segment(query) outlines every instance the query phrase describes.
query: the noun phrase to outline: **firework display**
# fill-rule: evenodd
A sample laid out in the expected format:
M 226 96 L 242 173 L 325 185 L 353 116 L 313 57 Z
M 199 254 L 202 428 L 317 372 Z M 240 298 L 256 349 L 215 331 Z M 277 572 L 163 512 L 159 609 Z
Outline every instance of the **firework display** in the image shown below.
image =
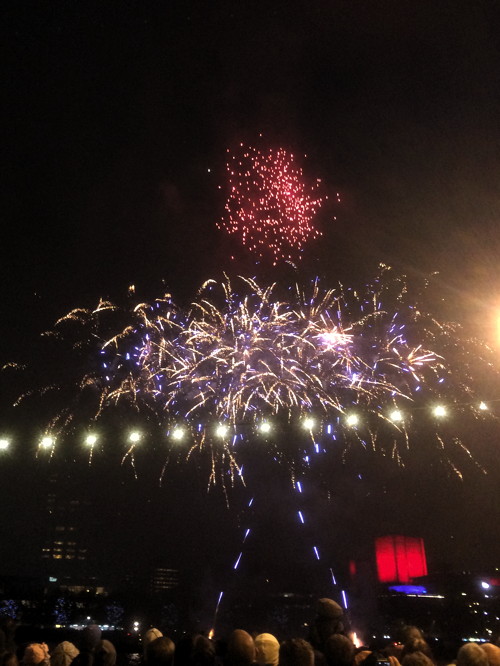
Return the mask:
M 191 307 L 184 312 L 176 307 L 169 296 L 124 310 L 104 301 L 94 310 L 75 309 L 58 321 L 53 335 L 65 342 L 80 361 L 64 364 L 64 391 L 59 377 L 47 388 L 64 396 L 63 407 L 50 422 L 39 447 L 53 450 L 59 437 L 84 419 L 94 425 L 85 435 L 90 449 L 97 445 L 96 423 L 110 413 L 126 409 L 126 413 L 151 417 L 164 428 L 173 447 L 184 448 L 188 456 L 195 450 L 209 449 L 213 456 L 211 482 L 215 482 L 220 461 L 233 474 L 241 473 L 237 451 L 241 442 L 253 443 L 257 436 L 271 442 L 286 427 L 308 433 L 312 453 L 324 451 L 334 442 L 348 448 L 356 444 L 365 449 L 380 450 L 402 463 L 410 450 L 415 422 L 426 417 L 432 426 L 435 441 L 453 467 L 451 449 L 468 450 L 458 435 L 445 426 L 451 411 L 481 420 L 492 415 L 472 377 L 496 376 L 488 347 L 462 340 L 457 325 L 441 323 L 423 309 L 425 291 L 410 289 L 403 278 L 384 266 L 377 278 L 359 290 L 343 287 L 324 289 L 316 278 L 306 288 L 290 287 L 279 298 L 277 285 L 262 287 L 253 279 L 204 283 Z M 141 433 L 135 429 L 127 435 L 131 453 L 140 442 Z M 307 462 L 309 455 L 301 443 L 295 454 Z
M 231 234 L 237 235 L 246 249 L 258 257 L 270 256 L 274 264 L 282 260 L 296 261 L 306 243 L 320 235 L 319 230 L 313 226 L 313 219 L 322 204 L 322 199 L 319 195 L 320 179 L 312 186 L 306 185 L 301 168 L 296 164 L 294 156 L 282 148 L 263 151 L 240 144 L 238 151 L 233 154 L 229 151 L 226 167 L 228 179 L 228 195 L 224 214 L 218 226 Z

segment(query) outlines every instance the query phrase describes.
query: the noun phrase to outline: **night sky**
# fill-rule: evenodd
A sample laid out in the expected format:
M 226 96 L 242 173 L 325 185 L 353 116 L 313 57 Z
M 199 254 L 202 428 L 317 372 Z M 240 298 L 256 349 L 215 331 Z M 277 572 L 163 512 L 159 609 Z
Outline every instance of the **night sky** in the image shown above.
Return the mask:
M 473 334 L 494 341 L 494 325 L 500 301 L 499 263 L 500 83 L 500 7 L 494 0 L 393 1 L 183 2 L 127 2 L 3 3 L 2 203 L 0 361 L 35 360 L 37 335 L 72 307 L 94 305 L 100 297 L 121 298 L 133 282 L 140 300 L 171 292 L 180 303 L 188 303 L 201 282 L 226 270 L 281 280 L 290 273 L 263 263 L 258 266 L 215 227 L 223 212 L 226 149 L 241 141 L 253 143 L 261 132 L 265 143 L 304 155 L 304 173 L 321 180 L 329 199 L 315 220 L 324 235 L 305 249 L 298 276 L 319 275 L 333 287 L 338 280 L 363 281 L 383 261 L 414 278 L 438 270 L 443 313 L 464 323 Z M 405 531 L 426 537 L 432 562 L 450 561 L 454 567 L 491 566 L 499 560 L 498 480 L 490 475 L 438 486 L 423 468 L 405 477 L 385 466 L 369 488 L 359 491 L 339 473 L 339 501 L 324 525 L 345 531 L 358 522 L 360 530 L 339 546 L 344 560 L 377 532 Z M 202 493 L 187 503 L 179 541 L 190 542 L 191 562 L 196 562 L 196 545 L 210 538 L 204 531 L 204 510 L 225 521 L 225 503 L 216 498 L 210 510 Z M 150 505 L 150 519 L 132 521 L 131 533 L 165 520 L 174 499 L 155 490 L 145 499 L 147 483 L 138 491 L 133 478 L 118 470 L 129 491 L 119 502 L 134 504 L 134 492 Z M 2 492 L 16 519 L 4 520 L 3 530 L 22 534 L 28 511 L 13 464 L 2 474 Z M 238 544 L 233 534 L 238 518 L 231 514 L 226 532 L 208 557 L 222 569 Z M 44 470 L 23 470 L 24 483 L 43 484 Z M 175 483 L 177 501 L 185 493 L 181 474 Z M 111 471 L 97 468 L 99 483 Z M 196 540 L 188 528 L 196 515 Z M 4 406 L 3 427 L 11 415 Z

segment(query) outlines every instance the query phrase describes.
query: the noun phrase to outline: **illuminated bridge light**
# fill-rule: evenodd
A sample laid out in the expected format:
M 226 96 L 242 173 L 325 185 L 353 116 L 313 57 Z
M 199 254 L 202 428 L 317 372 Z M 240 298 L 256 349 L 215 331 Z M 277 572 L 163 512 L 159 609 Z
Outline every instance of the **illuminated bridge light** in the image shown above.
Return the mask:
M 216 435 L 221 438 L 223 438 L 227 436 L 229 429 L 227 425 L 223 424 L 219 424 L 216 428 Z
M 357 426 L 359 422 L 359 418 L 357 414 L 348 414 L 346 418 L 346 424 L 351 427 Z
M 445 407 L 442 405 L 438 405 L 434 407 L 433 412 L 434 416 L 441 418 L 447 415 L 447 411 Z
M 389 416 L 392 421 L 395 422 L 399 422 L 403 421 L 403 415 L 401 411 L 397 409 L 396 409 L 391 412 Z
M 315 424 L 315 422 L 313 418 L 311 417 L 306 417 L 303 421 L 303 425 L 304 429 L 311 430 L 314 428 Z
M 184 438 L 185 434 L 185 432 L 184 428 L 180 427 L 176 427 L 172 430 L 171 435 L 171 439 L 175 441 L 180 441 Z
M 54 446 L 55 442 L 54 438 L 50 436 L 45 436 L 41 439 L 40 443 L 40 447 L 44 449 L 48 449 Z

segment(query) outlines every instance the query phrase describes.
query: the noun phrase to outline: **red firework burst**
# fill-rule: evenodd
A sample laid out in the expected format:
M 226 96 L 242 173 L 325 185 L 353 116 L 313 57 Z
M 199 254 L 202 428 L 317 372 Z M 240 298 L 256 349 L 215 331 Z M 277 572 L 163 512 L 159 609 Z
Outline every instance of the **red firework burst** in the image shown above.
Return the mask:
M 302 170 L 295 162 L 293 155 L 282 148 L 265 152 L 240 144 L 238 151 L 233 154 L 228 150 L 227 168 L 229 191 L 224 214 L 218 226 L 228 232 L 239 236 L 244 246 L 259 257 L 270 255 L 274 265 L 283 260 L 296 261 L 308 240 L 318 237 L 322 233 L 312 225 L 312 221 L 322 203 L 322 199 L 319 195 L 320 179 L 311 187 L 304 182 Z

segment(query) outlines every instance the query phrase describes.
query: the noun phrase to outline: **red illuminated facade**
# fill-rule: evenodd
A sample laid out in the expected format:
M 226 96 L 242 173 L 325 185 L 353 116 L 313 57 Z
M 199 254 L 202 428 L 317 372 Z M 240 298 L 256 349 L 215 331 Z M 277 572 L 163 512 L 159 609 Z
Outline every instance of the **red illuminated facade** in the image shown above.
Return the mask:
M 377 572 L 379 581 L 383 583 L 409 583 L 412 579 L 427 575 L 427 567 L 424 543 L 422 538 L 416 538 L 404 536 L 384 536 L 375 540 Z

